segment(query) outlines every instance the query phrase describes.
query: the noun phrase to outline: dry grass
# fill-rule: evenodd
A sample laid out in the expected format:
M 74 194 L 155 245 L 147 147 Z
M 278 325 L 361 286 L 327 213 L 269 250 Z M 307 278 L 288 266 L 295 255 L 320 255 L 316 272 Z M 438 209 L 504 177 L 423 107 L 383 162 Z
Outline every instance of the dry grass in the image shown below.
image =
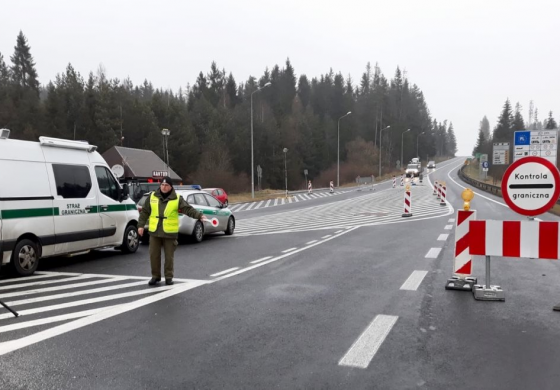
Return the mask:
M 255 192 L 255 198 L 253 199 L 250 192 L 236 194 L 232 194 L 228 196 L 230 204 L 237 203 L 249 202 L 254 201 L 259 201 L 271 199 L 282 198 L 285 196 L 285 192 L 278 190 L 265 189 L 265 190 Z

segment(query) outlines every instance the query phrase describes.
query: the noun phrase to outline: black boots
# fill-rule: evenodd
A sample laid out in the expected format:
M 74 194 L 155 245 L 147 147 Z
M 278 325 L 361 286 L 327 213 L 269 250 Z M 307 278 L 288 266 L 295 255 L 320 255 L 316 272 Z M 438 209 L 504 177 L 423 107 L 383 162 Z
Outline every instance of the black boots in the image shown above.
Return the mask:
M 148 285 L 153 286 L 154 286 L 159 283 L 161 279 L 152 278 L 148 283 Z
M 173 278 L 166 278 L 165 281 L 166 285 L 173 285 L 174 283 L 172 279 Z

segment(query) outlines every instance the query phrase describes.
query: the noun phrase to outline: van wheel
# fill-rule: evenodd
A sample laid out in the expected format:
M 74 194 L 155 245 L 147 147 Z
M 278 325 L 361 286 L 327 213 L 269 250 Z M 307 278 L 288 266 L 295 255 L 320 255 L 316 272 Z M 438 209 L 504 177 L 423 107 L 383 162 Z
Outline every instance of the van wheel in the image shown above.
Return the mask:
M 225 234 L 228 235 L 233 235 L 235 227 L 235 221 L 233 217 L 230 217 L 228 220 L 227 229 L 225 230 Z
M 12 261 L 11 263 L 14 270 L 18 275 L 25 276 L 32 275 L 38 267 L 39 261 L 39 251 L 37 243 L 29 239 L 23 239 L 17 243 L 12 254 Z
M 137 227 L 133 225 L 129 225 L 125 230 L 123 240 L 121 247 L 119 247 L 122 252 L 127 253 L 132 253 L 136 252 L 139 246 L 140 242 L 140 237 L 137 230 Z
M 192 235 L 192 238 L 195 243 L 200 243 L 203 239 L 204 233 L 204 229 L 202 223 L 199 221 L 198 220 L 195 224 Z

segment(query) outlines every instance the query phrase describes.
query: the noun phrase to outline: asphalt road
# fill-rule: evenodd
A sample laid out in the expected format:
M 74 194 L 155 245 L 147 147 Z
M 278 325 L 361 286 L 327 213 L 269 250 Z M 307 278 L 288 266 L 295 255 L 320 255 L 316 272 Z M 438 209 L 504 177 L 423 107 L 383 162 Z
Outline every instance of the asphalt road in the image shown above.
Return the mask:
M 447 291 L 444 287 L 452 272 L 455 210 L 462 207 L 461 183 L 456 174 L 461 158 L 440 164 L 422 185 L 412 187 L 412 218 L 402 218 L 403 190 L 388 183 L 377 184 L 374 191 L 352 191 L 339 195 L 238 213 L 237 231 L 233 237 L 213 236 L 198 244 L 180 244 L 176 253 L 174 287 L 147 288 L 150 273 L 147 246 L 126 257 L 115 251 L 103 251 L 79 257 L 44 261 L 35 279 L 0 280 L 0 298 L 24 314 L 16 320 L 0 310 L 0 388 L 13 389 L 383 389 L 559 389 L 560 377 L 560 313 L 551 310 L 560 300 L 560 272 L 556 261 L 502 258 L 492 258 L 492 283 L 501 285 L 506 294 L 506 302 L 476 302 L 470 292 Z M 478 192 L 472 204 L 480 219 L 523 219 L 504 206 L 500 198 Z M 435 179 L 448 181 L 448 205 L 438 205 L 428 184 Z M 484 259 L 476 257 L 473 275 L 484 281 Z M 558 220 L 555 216 L 545 215 L 541 219 Z

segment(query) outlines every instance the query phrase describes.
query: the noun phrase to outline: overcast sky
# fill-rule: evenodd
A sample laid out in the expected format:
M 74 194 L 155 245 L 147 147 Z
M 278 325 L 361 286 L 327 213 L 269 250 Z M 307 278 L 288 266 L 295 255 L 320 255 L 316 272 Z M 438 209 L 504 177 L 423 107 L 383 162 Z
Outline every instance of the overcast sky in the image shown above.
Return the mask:
M 212 61 L 233 74 L 238 82 L 246 80 L 249 75 L 260 77 L 265 68 L 283 64 L 289 56 L 297 75 L 318 76 L 331 68 L 358 82 L 368 62 L 378 63 L 386 77 L 391 78 L 397 66 L 406 69 L 409 81 L 418 85 L 423 91 L 433 118 L 452 121 L 457 135 L 460 156 L 470 154 L 476 139 L 479 122 L 486 114 L 493 128 L 506 98 L 522 104 L 524 119 L 528 116 L 529 101 L 533 100 L 542 120 L 552 110 L 557 121 L 560 117 L 560 0 L 462 0 L 338 1 L 281 0 L 276 2 L 247 0 L 181 1 L 108 1 L 0 0 L 2 19 L 0 23 L 0 51 L 8 64 L 20 29 L 28 39 L 42 85 L 48 83 L 70 63 L 85 77 L 102 63 L 110 78 L 131 78 L 136 85 L 147 79 L 156 87 L 176 89 L 193 83 L 201 70 L 207 74 Z

